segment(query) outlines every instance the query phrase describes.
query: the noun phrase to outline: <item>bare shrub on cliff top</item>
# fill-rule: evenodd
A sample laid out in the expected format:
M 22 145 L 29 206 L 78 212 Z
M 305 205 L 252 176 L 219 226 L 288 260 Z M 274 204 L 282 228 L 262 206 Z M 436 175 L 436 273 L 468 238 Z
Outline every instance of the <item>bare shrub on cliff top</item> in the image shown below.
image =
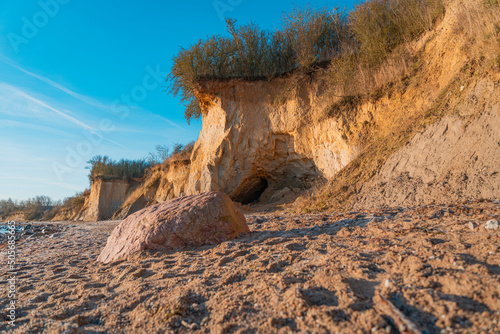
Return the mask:
M 184 145 L 179 143 L 173 145 L 173 147 L 171 148 L 165 145 L 156 145 L 156 151 L 149 153 L 148 159 L 148 163 L 152 166 L 160 164 L 168 165 L 172 162 L 177 161 L 185 161 L 190 160 L 193 149 L 194 149 L 195 141 L 192 141 Z
M 265 57 L 264 53 L 268 51 L 268 33 L 259 29 L 258 26 L 253 23 L 239 27 L 236 26 L 236 20 L 228 19 L 226 21 L 229 33 L 231 34 L 236 52 L 232 58 L 232 76 L 239 76 L 248 78 L 262 76 L 262 70 Z
M 283 31 L 290 42 L 292 47 L 296 67 L 308 68 L 319 62 L 327 61 L 337 56 L 343 43 L 350 38 L 350 34 L 345 13 L 336 9 L 329 11 L 326 7 L 320 10 L 314 10 L 309 8 L 303 9 L 296 8 L 292 13 L 284 16 L 283 23 Z
M 169 157 L 170 157 L 170 148 L 166 145 L 156 145 L 155 150 L 154 152 L 150 152 L 148 155 L 147 160 L 150 165 L 154 165 L 158 164 L 162 162 Z
M 329 11 L 326 8 L 318 11 L 312 10 L 301 12 L 297 10 L 292 14 L 286 17 L 283 28 L 273 31 L 262 30 L 253 23 L 241 26 L 237 25 L 235 20 L 228 19 L 226 23 L 231 38 L 214 36 L 205 41 L 201 40 L 187 49 L 182 49 L 173 59 L 173 65 L 167 79 L 170 83 L 170 92 L 175 96 L 179 96 L 186 107 L 185 116 L 187 120 L 201 116 L 201 109 L 195 95 L 199 80 L 206 79 L 226 79 L 239 78 L 255 80 L 269 79 L 302 67 L 309 67 L 318 62 L 328 59 L 337 52 L 341 40 L 347 31 L 345 15 L 337 10 Z
M 274 31 L 262 31 L 255 23 L 237 27 L 235 20 L 227 19 L 228 31 L 231 37 L 214 36 L 204 41 L 201 40 L 187 49 L 182 49 L 173 59 L 173 66 L 167 79 L 170 83 L 170 92 L 176 96 L 181 95 L 181 101 L 186 107 L 185 116 L 188 121 L 192 118 L 197 118 L 203 114 L 196 95 L 199 80 L 214 80 L 238 78 L 256 80 L 269 79 L 299 69 L 311 70 L 325 62 L 332 62 L 334 70 L 339 74 L 333 76 L 332 83 L 347 85 L 352 78 L 351 87 L 362 83 L 366 91 L 382 82 L 380 73 L 387 77 L 387 73 L 400 73 L 386 68 L 376 74 L 373 70 L 379 70 L 381 65 L 398 46 L 415 38 L 426 30 L 431 28 L 436 20 L 444 11 L 442 0 L 370 0 L 358 6 L 347 17 L 344 12 L 337 9 L 329 10 L 325 8 L 318 10 L 307 8 L 303 10 L 296 9 L 290 14 L 284 16 L 282 27 Z M 401 65 L 397 60 L 394 64 Z
M 190 160 L 194 147 L 195 143 L 196 142 L 192 141 L 185 145 L 179 144 L 175 144 L 173 148 L 172 153 L 164 160 L 164 164 L 169 164 L 176 161 L 185 161 Z

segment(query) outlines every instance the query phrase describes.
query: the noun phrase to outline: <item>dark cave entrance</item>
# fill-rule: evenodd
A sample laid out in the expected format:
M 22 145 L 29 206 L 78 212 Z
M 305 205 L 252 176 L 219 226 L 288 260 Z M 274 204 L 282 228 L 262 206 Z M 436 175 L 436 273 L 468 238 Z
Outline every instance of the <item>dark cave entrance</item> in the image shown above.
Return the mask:
M 267 179 L 263 178 L 255 178 L 249 180 L 240 186 L 240 190 L 233 196 L 233 200 L 242 204 L 249 204 L 257 201 L 262 194 L 268 187 L 268 183 Z

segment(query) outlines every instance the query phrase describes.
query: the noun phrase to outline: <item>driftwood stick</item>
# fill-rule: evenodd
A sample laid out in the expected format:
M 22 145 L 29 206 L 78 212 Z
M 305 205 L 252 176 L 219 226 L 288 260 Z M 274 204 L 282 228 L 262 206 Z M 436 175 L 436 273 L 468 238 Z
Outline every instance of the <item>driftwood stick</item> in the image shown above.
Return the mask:
M 380 312 L 392 318 L 399 331 L 403 334 L 423 334 L 412 321 L 407 317 L 393 304 L 386 298 L 377 292 L 373 298 L 375 308 Z

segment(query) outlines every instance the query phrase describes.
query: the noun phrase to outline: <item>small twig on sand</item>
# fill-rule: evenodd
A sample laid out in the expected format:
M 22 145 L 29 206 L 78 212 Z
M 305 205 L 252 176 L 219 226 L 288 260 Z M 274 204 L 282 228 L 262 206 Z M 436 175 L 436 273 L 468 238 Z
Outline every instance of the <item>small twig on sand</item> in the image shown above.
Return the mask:
M 411 320 L 407 317 L 393 304 L 386 298 L 377 292 L 373 298 L 375 308 L 380 312 L 385 314 L 392 318 L 400 333 L 405 334 L 422 334 L 422 333 Z

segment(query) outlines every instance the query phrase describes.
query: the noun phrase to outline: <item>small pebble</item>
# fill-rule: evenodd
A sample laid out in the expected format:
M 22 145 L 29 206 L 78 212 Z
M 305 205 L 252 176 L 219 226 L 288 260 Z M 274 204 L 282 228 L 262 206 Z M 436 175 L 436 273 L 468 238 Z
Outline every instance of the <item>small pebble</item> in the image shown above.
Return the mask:
M 471 221 L 472 222 L 469 222 L 467 226 L 468 226 L 471 231 L 474 231 L 477 226 L 477 224 Z
M 487 229 L 494 230 L 499 228 L 500 224 L 498 220 L 494 219 L 487 221 L 485 225 L 485 229 Z

